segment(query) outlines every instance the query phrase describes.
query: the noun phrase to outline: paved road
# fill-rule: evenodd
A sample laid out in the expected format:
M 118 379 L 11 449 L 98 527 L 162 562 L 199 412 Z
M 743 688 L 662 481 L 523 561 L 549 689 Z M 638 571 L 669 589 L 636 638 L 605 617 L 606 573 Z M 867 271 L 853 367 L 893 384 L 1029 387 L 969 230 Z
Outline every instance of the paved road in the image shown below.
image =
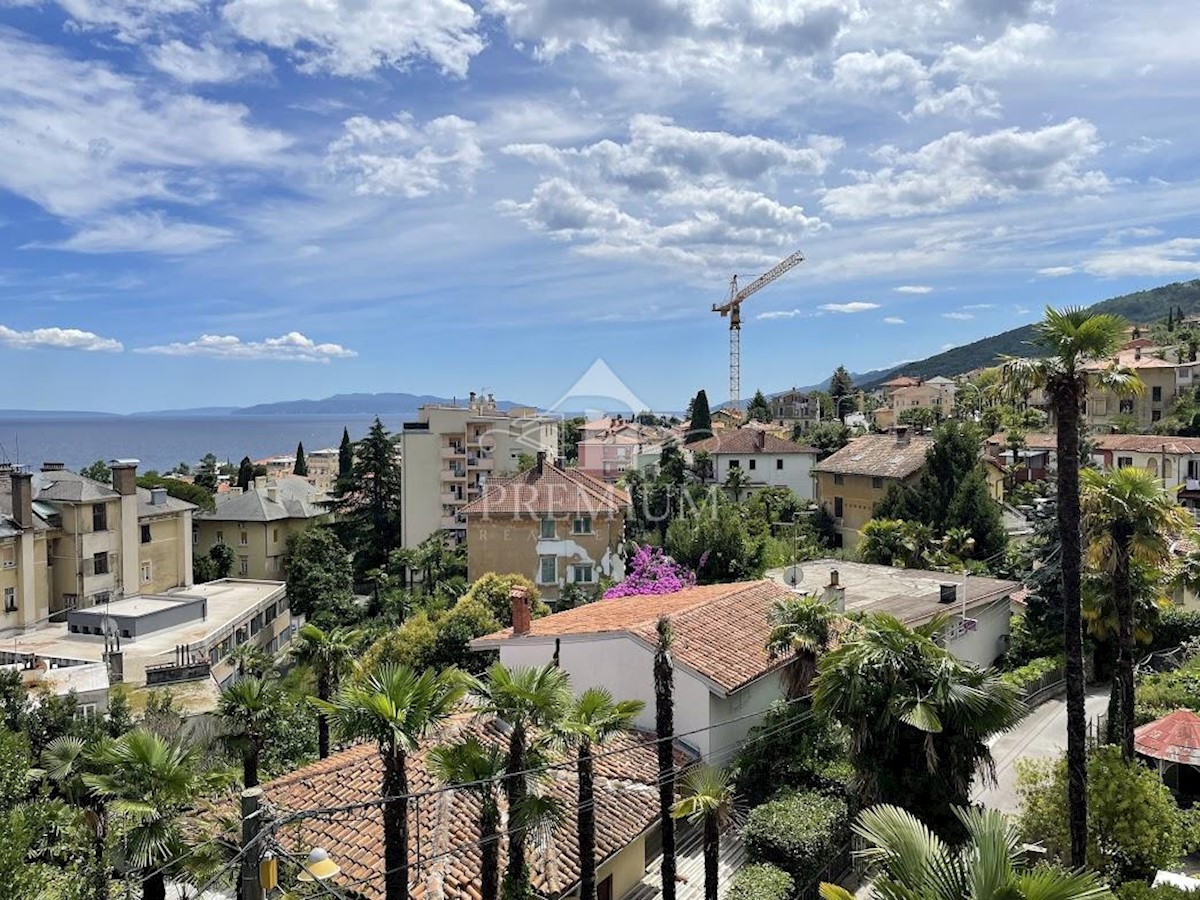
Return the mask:
M 977 778 L 972 800 L 1011 813 L 1019 813 L 1019 801 L 1016 790 L 1015 760 L 1030 757 L 1037 758 L 1054 757 L 1064 751 L 1066 746 L 1066 708 L 1065 697 L 1047 701 L 1038 707 L 1013 730 L 993 739 L 992 753 L 996 763 L 997 785 L 985 785 Z M 1108 699 L 1108 687 L 1089 690 L 1086 701 L 1088 719 L 1092 721 L 1106 710 Z

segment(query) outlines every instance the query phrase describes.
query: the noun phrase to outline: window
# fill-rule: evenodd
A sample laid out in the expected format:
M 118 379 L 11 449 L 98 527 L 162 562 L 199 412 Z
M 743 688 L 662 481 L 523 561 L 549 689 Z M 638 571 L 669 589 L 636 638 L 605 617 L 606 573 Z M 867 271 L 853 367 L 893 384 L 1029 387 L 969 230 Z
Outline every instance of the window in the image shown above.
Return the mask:
M 775 466 L 776 470 L 782 470 L 784 467 L 784 460 L 781 458 L 777 458 L 775 461 Z
M 249 573 L 249 561 L 247 556 L 239 556 L 239 574 L 246 577 Z
M 274 528 L 272 532 L 272 541 L 278 544 L 279 538 L 279 528 Z
M 216 543 L 224 543 L 224 535 L 223 531 L 219 530 L 216 533 Z
M 579 584 L 590 584 L 593 580 L 594 572 L 592 564 L 578 564 L 573 567 L 573 582 Z
M 541 556 L 539 559 L 539 584 L 553 584 L 557 583 L 557 557 L 553 556 Z
M 4 547 L 0 548 L 0 568 L 11 568 L 15 567 L 15 546 L 9 545 Z
M 1156 386 L 1151 388 L 1152 398 L 1151 398 L 1153 402 L 1161 402 L 1162 398 L 1162 390 L 1161 386 Z
M 140 542 L 143 544 L 151 543 L 152 539 L 151 524 L 142 524 L 140 527 Z
M 4 590 L 4 608 L 6 613 L 17 612 L 17 607 L 14 587 L 6 587 Z
M 152 580 L 152 564 L 149 560 L 141 563 L 140 568 L 140 579 L 142 584 L 149 584 Z
M 834 474 L 833 480 L 835 485 L 840 485 L 844 484 L 844 476 L 841 474 Z
M 1133 466 L 1133 461 L 1132 457 L 1126 456 L 1117 457 L 1117 464 L 1118 468 L 1123 468 Z
M 105 504 L 94 504 L 92 507 L 92 531 L 107 531 L 107 508 Z
M 542 518 L 540 521 L 540 539 L 554 539 L 556 536 L 556 524 L 554 520 L 550 518 Z
M 103 575 L 109 573 L 109 561 L 107 552 L 101 552 L 93 555 L 93 575 Z
M 1162 415 L 1161 410 L 1156 409 L 1151 411 L 1151 421 L 1156 422 L 1160 421 Z
M 748 465 L 750 471 L 756 470 L 756 459 L 750 459 Z
M 239 531 L 239 546 L 248 546 L 248 533 L 244 531 Z
M 872 487 L 875 489 L 883 489 L 883 478 L 877 476 L 872 478 Z
M 574 517 L 572 525 L 572 534 L 592 534 L 592 521 L 590 516 L 586 515 L 583 515 Z
M 731 459 L 728 464 L 728 468 L 733 469 L 740 468 L 740 461 L 735 459 Z
M 1131 399 L 1121 399 L 1119 402 L 1119 412 L 1122 414 L 1132 414 L 1134 411 L 1134 401 Z
M 97 716 L 97 703 L 81 703 L 76 707 L 75 716 L 76 720 L 83 720 Z
M 834 512 L 833 514 L 835 518 L 841 518 L 843 515 L 843 498 L 839 496 L 834 498 Z

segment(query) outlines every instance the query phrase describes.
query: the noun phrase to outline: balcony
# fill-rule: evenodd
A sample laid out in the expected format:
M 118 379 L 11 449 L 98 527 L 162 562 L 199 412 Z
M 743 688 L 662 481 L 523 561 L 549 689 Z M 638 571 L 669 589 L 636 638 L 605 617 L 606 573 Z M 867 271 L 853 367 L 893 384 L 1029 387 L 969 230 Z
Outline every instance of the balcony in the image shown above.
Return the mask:
M 442 447 L 440 455 L 442 459 L 453 459 L 460 458 L 465 454 L 465 449 L 461 446 L 451 446 L 449 447 Z
M 494 459 L 490 457 L 472 457 L 467 460 L 468 467 L 483 471 L 490 471 L 494 469 Z
M 465 468 L 461 469 L 450 468 L 442 471 L 442 480 L 452 480 L 454 481 L 466 479 L 466 472 Z
M 440 496 L 440 502 L 444 505 L 454 505 L 464 503 L 464 496 L 451 492 L 443 492 Z
M 442 516 L 440 519 L 440 528 L 448 530 L 463 530 L 466 526 L 465 521 L 460 521 L 457 516 Z

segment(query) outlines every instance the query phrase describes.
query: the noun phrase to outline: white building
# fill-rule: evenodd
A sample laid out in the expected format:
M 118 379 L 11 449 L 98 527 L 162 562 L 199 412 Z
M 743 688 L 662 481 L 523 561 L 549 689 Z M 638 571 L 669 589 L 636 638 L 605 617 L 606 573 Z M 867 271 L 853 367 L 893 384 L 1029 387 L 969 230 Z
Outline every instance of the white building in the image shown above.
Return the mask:
M 687 445 L 686 449 L 693 454 L 703 451 L 709 453 L 714 465 L 713 477 L 717 483 L 724 483 L 732 469 L 741 469 L 749 478 L 749 490 L 770 486 L 789 488 L 803 499 L 813 499 L 815 495 L 811 471 L 820 454 L 816 449 L 785 440 L 758 428 L 747 427 L 734 430 L 719 431 L 713 437 Z

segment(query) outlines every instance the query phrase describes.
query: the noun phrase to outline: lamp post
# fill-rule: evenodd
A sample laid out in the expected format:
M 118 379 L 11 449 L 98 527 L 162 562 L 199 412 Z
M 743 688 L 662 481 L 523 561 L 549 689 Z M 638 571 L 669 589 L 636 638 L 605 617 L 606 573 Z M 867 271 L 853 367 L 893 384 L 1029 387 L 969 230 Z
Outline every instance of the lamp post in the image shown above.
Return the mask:
M 302 871 L 297 876 L 298 881 L 308 883 L 325 881 L 336 875 L 341 871 L 340 867 L 329 855 L 327 851 L 317 846 L 311 850 L 302 866 Z

